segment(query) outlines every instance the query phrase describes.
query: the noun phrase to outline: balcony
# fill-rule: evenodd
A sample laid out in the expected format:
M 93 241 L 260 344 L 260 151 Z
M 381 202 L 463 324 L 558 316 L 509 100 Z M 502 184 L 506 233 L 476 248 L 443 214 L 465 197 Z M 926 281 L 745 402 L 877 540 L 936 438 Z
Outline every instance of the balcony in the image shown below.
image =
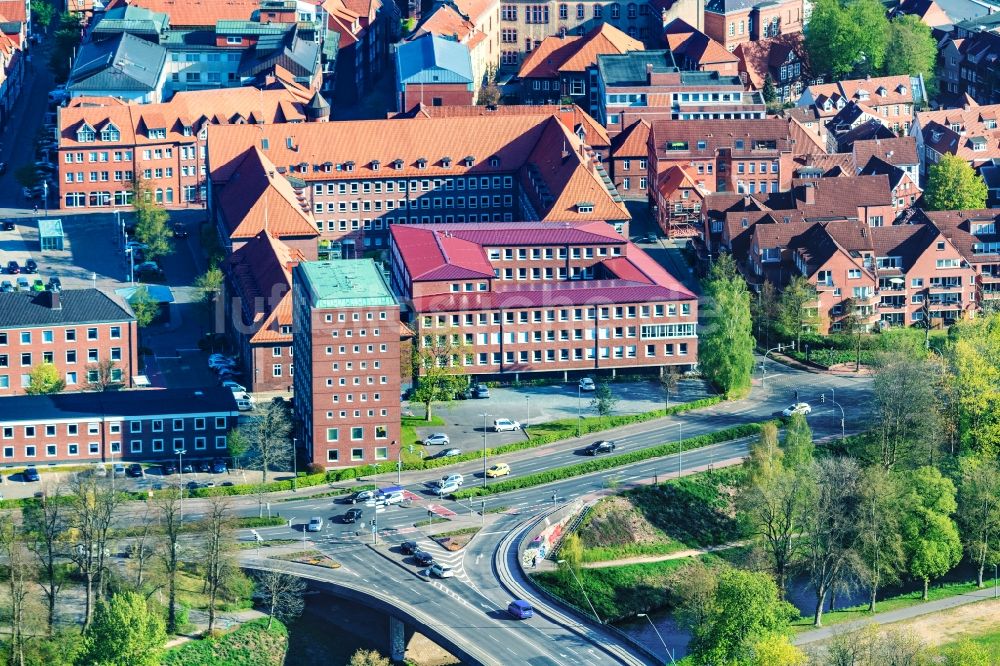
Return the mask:
M 933 283 L 929 286 L 929 290 L 931 293 L 938 292 L 943 292 L 960 290 L 963 285 L 959 282 L 950 282 L 946 283 L 939 283 L 935 284 Z
M 906 309 L 906 304 L 905 300 L 884 300 L 877 304 L 878 311 L 893 311 Z

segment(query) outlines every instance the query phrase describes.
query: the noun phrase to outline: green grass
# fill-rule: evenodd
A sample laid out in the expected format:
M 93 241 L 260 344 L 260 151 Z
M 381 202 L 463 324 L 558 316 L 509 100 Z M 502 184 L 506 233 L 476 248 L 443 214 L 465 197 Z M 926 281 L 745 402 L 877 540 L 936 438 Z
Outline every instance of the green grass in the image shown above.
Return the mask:
M 972 633 L 962 636 L 962 641 L 967 641 L 980 646 L 988 652 L 990 660 L 989 663 L 996 664 L 1000 663 L 1000 628 L 980 633 Z M 933 652 L 942 655 L 951 647 L 955 645 L 955 641 L 938 645 Z
M 823 613 L 822 619 L 823 627 L 871 617 L 867 603 Z M 920 605 L 925 602 L 921 599 L 922 592 L 918 590 L 877 601 L 875 613 L 882 613 Z M 974 582 L 965 583 L 948 583 L 932 586 L 928 592 L 928 601 L 932 601 L 964 594 L 974 591 L 978 588 Z M 791 626 L 793 633 L 802 633 L 813 629 L 813 617 L 811 613 L 794 622 Z
M 259 619 L 244 624 L 230 632 L 201 640 L 183 644 L 166 652 L 161 662 L 165 666 L 283 666 L 288 645 L 288 631 L 280 621 L 275 620 L 269 631 L 266 627 L 268 619 Z
M 440 525 L 451 521 L 451 518 L 441 517 L 436 516 L 431 519 L 426 519 L 414 522 L 413 526 L 418 528 L 427 526 Z
M 661 543 L 640 543 L 624 544 L 616 546 L 601 546 L 584 548 L 582 558 L 582 562 L 601 562 L 634 557 L 667 555 L 687 549 L 687 545 L 673 541 Z
M 422 459 L 417 448 L 419 439 L 416 430 L 419 427 L 440 426 L 445 424 L 444 419 L 434 414 L 429 422 L 422 417 L 412 416 L 403 416 L 401 419 L 401 437 L 403 449 L 403 461 L 406 463 L 412 463 L 421 461 Z M 412 446 L 413 448 L 412 454 L 408 449 Z

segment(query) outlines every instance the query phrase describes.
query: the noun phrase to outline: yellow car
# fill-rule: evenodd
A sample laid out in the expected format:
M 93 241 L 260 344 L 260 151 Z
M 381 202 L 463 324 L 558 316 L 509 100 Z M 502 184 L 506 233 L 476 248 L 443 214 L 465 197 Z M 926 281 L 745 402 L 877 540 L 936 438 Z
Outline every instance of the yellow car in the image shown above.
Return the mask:
M 511 471 L 509 465 L 505 463 L 496 463 L 486 471 L 486 476 L 490 478 L 494 478 L 502 476 L 509 475 Z

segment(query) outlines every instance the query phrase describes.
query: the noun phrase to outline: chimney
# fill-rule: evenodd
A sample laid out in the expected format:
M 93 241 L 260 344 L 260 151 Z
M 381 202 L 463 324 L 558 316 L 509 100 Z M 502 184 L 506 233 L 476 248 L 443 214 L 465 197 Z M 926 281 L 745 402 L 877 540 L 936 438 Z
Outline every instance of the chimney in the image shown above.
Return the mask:
M 55 289 L 50 289 L 45 292 L 47 301 L 46 305 L 52 310 L 58 311 L 63 309 L 62 308 L 59 291 Z
M 813 183 L 808 183 L 803 185 L 804 191 L 803 193 L 804 197 L 804 203 L 807 205 L 815 205 L 815 189 Z
M 653 72 L 654 68 L 652 63 L 647 63 L 646 67 L 647 83 L 652 83 Z

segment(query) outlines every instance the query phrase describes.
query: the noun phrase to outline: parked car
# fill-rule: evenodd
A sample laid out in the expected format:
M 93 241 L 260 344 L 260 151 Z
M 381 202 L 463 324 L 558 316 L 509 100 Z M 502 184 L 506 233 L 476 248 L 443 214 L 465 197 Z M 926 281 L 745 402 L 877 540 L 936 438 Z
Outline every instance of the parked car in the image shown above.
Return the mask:
M 364 490 L 356 492 L 349 496 L 346 500 L 348 503 L 355 504 L 361 502 L 365 502 L 375 499 L 375 492 L 372 490 Z
M 221 386 L 225 388 L 229 388 L 233 393 L 246 393 L 247 389 L 240 384 L 234 381 L 229 380 L 225 380 L 221 382 Z
M 0 293 L 6 293 L 15 292 L 14 287 L 10 280 L 5 280 L 0 283 Z
M 128 241 L 125 246 L 126 250 L 131 249 L 132 251 L 139 250 L 147 250 L 148 246 L 145 244 L 134 240 L 132 241 Z
M 212 468 L 210 463 L 207 461 L 199 461 L 196 468 L 199 473 L 210 473 Z
M 311 517 L 306 527 L 306 532 L 319 532 L 322 530 L 324 522 L 322 517 Z
M 233 393 L 238 411 L 252 411 L 255 407 L 255 399 L 247 393 Z M 230 374 L 224 371 L 225 376 L 235 376 L 235 374 Z
M 7 163 L 5 162 L 0 162 L 0 176 L 4 175 L 6 173 L 7 169 Z
M 784 409 L 781 414 L 786 417 L 797 414 L 807 415 L 811 413 L 811 407 L 808 403 L 802 402 L 797 402 Z
M 590 445 L 585 449 L 585 453 L 592 456 L 596 456 L 601 454 L 614 453 L 616 446 L 614 442 L 605 440 L 600 440 Z
M 158 264 L 154 261 L 144 261 L 135 266 L 135 271 L 138 273 L 154 273 L 158 274 L 162 272 Z
M 495 419 L 493 423 L 493 428 L 495 432 L 510 431 L 516 431 L 522 428 L 521 427 L 520 423 L 510 419 L 503 418 L 499 419 Z
M 461 485 L 451 482 L 453 483 L 444 484 L 437 486 L 434 491 L 438 496 L 443 497 L 454 493 L 460 490 Z
M 7 262 L 7 267 L 6 269 L 9 274 L 19 274 L 21 271 L 19 264 L 16 260 L 11 260 Z
M 222 354 L 214 353 L 209 356 L 208 360 L 208 364 L 210 367 L 217 366 L 231 366 L 236 365 L 236 360 L 233 358 Z
M 140 464 L 134 463 L 129 465 L 126 472 L 129 477 L 136 478 L 143 478 L 145 475 L 143 468 Z
M 596 387 L 595 383 L 593 379 L 589 377 L 585 377 L 579 380 L 579 389 L 586 392 L 595 391 Z
M 226 464 L 224 460 L 219 459 L 215 459 L 211 464 L 210 472 L 214 474 L 220 474 L 225 473 L 228 469 Z
M 189 474 L 194 473 L 194 469 L 190 463 L 186 463 L 181 466 L 181 474 Z
M 448 435 L 444 433 L 433 433 L 424 438 L 424 444 L 429 446 L 434 445 L 450 445 L 450 439 Z
M 173 231 L 173 237 L 180 239 L 186 238 L 189 236 L 189 232 L 182 227 L 175 227 Z
M 119 463 L 115 463 L 112 468 L 112 477 L 122 477 L 126 475 L 126 469 L 124 465 Z
M 47 289 L 54 291 L 61 291 L 61 287 L 62 287 L 60 278 L 56 276 L 51 276 L 48 281 Z
M 489 478 L 496 478 L 502 476 L 508 475 L 511 473 L 511 469 L 507 463 L 496 463 L 489 468 L 486 472 L 486 476 Z
M 449 578 L 454 576 L 454 572 L 452 568 L 438 563 L 433 563 L 429 568 L 429 573 L 433 576 L 440 578 Z
M 425 551 L 417 550 L 412 556 L 414 560 L 418 565 L 423 566 L 428 566 L 434 563 L 433 556 Z
M 40 292 L 45 291 L 45 286 L 43 280 L 37 277 L 33 282 L 31 286 L 31 290 L 36 292 Z
M 25 263 L 24 268 L 24 272 L 28 274 L 33 274 L 37 273 L 37 264 L 35 260 L 29 258 Z
M 399 547 L 401 552 L 405 555 L 411 555 L 418 551 L 418 546 L 416 541 L 403 541 Z
M 28 467 L 23 471 L 22 475 L 22 479 L 26 482 L 38 482 L 40 478 L 39 474 L 36 468 L 32 467 Z
M 4 231 L 10 231 L 14 230 L 15 226 L 14 221 L 10 220 L 5 220 L 0 223 L 0 227 Z
M 523 620 L 531 618 L 534 615 L 532 606 L 529 602 L 522 600 L 514 600 L 508 605 L 507 612 L 515 618 Z
M 363 510 L 360 508 L 350 508 L 342 517 L 342 522 L 346 524 L 351 524 L 355 523 L 361 519 L 363 515 Z
M 480 399 L 490 398 L 490 393 L 489 389 L 487 385 L 483 383 L 478 383 L 473 391 L 475 398 Z
M 17 290 L 22 291 L 26 291 L 30 290 L 30 284 L 27 278 L 20 275 L 16 280 L 16 284 Z
M 176 466 L 171 463 L 166 463 L 161 465 L 161 474 L 164 476 L 172 475 L 176 473 Z
M 456 456 L 461 455 L 462 451 L 456 448 L 451 448 L 443 451 L 436 456 L 436 458 L 443 458 L 452 457 Z

